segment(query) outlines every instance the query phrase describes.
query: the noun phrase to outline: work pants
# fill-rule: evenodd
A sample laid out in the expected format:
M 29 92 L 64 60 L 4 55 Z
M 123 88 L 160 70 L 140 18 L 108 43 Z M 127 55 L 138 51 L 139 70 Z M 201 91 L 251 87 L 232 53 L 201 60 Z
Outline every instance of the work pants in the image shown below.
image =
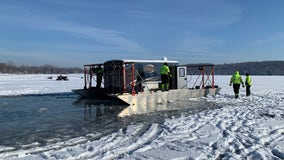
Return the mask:
M 234 94 L 235 92 L 235 98 L 238 98 L 239 96 L 239 94 L 240 84 L 233 84 Z
M 97 76 L 97 83 L 96 88 L 101 88 L 102 78 L 102 76 Z
M 161 86 L 161 90 L 164 91 L 164 90 L 168 91 L 169 89 L 169 75 L 163 74 L 161 76 L 162 83 Z
M 250 90 L 251 86 L 249 85 L 247 85 L 246 88 L 246 96 L 250 96 L 251 92 Z

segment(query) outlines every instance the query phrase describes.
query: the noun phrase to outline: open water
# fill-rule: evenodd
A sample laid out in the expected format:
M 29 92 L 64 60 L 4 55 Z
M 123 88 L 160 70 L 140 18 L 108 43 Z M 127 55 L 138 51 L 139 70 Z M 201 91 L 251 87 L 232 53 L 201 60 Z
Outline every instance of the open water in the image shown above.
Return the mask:
M 157 112 L 141 115 L 135 115 L 124 118 L 120 118 L 117 116 L 126 106 L 102 103 L 103 102 L 95 102 L 77 99 L 80 97 L 72 93 L 65 93 L 61 94 L 34 95 L 18 96 L 12 96 L 0 97 L 0 146 L 13 147 L 15 150 L 25 148 L 25 149 L 36 146 L 42 146 L 48 144 L 64 141 L 77 137 L 84 136 L 91 134 L 100 135 L 94 137 L 90 136 L 89 139 L 97 139 L 105 135 L 121 130 L 123 131 L 127 125 L 131 124 L 140 123 L 144 124 L 146 129 L 152 123 L 161 123 L 166 118 L 183 114 L 191 114 L 211 108 L 218 108 L 218 106 L 212 104 L 209 106 L 205 103 L 199 103 L 198 107 L 191 106 L 188 102 L 184 103 L 184 106 L 189 106 L 178 110 Z
M 117 106 L 97 104 L 91 104 L 81 103 L 76 95 L 69 93 L 71 94 L 59 94 L 19 96 L 0 97 L 0 145 L 18 148 L 35 142 L 39 145 L 44 145 L 47 143 L 51 143 L 59 141 L 63 141 L 75 137 L 84 136 L 90 133 L 99 133 L 106 134 L 117 130 L 122 127 L 121 119 L 116 116 L 122 108 L 122 106 Z

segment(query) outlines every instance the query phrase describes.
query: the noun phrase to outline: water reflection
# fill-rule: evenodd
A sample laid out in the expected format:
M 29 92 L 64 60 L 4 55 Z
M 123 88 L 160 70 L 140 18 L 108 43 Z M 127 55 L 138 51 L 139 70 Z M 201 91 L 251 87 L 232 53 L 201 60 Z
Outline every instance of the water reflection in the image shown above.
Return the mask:
M 84 119 L 87 120 L 97 120 L 103 118 L 104 116 L 108 116 L 112 115 L 117 116 L 121 111 L 127 107 L 127 105 L 123 105 L 114 103 L 110 101 L 97 100 L 87 99 L 79 99 L 73 102 L 74 107 L 75 106 L 84 108 Z
M 198 102 L 184 101 L 167 103 L 164 108 L 162 104 L 158 104 L 158 108 L 162 110 L 149 110 L 146 112 L 140 112 L 143 114 L 137 114 L 121 118 L 117 116 L 126 109 L 131 109 L 129 106 L 113 104 L 112 102 L 88 100 L 78 99 L 78 96 L 71 94 L 57 94 L 55 95 L 39 95 L 4 97 L 0 97 L 0 145 L 17 149 L 25 149 L 35 147 L 34 145 L 41 146 L 69 140 L 78 137 L 85 137 L 89 140 L 98 139 L 103 136 L 119 131 L 125 132 L 128 125 L 131 124 L 142 124 L 145 126 L 145 130 L 153 123 L 162 123 L 166 118 L 176 116 L 193 114 L 200 111 L 219 107 L 215 104 L 206 102 Z M 95 137 L 88 137 L 89 134 L 99 135 Z M 141 129 L 141 133 L 143 133 L 144 129 Z
M 35 144 L 39 146 L 66 140 L 77 137 L 84 136 L 90 134 L 96 134 L 103 135 L 111 133 L 118 130 L 123 127 L 123 123 L 121 123 L 121 119 L 116 116 L 123 108 L 123 106 L 117 106 L 99 103 L 95 103 L 87 101 L 78 101 L 78 96 L 73 94 L 56 94 L 54 95 L 50 94 L 48 95 L 39 95 L 19 96 L 1 97 L 0 100 L 0 146 L 14 147 L 16 149 L 31 147 Z

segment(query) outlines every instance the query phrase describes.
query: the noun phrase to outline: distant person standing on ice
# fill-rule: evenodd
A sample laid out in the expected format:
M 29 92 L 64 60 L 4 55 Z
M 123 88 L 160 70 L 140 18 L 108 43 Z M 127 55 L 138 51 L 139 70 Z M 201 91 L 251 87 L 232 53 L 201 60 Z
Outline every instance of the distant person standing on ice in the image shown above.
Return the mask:
M 241 83 L 243 88 L 244 87 L 244 83 L 242 79 L 240 73 L 239 75 L 239 71 L 236 71 L 232 76 L 230 82 L 230 87 L 233 83 L 234 94 L 235 92 L 235 98 L 238 98 L 239 97 L 239 93 L 240 85 Z
M 246 75 L 245 83 L 246 87 L 246 96 L 250 96 L 251 92 L 250 89 L 252 85 L 252 81 L 250 76 L 249 73 L 244 74 Z
M 169 78 L 170 70 L 167 63 L 165 63 L 161 66 L 160 71 L 162 84 L 161 82 L 161 90 L 164 91 L 164 90 L 168 91 L 169 89 Z

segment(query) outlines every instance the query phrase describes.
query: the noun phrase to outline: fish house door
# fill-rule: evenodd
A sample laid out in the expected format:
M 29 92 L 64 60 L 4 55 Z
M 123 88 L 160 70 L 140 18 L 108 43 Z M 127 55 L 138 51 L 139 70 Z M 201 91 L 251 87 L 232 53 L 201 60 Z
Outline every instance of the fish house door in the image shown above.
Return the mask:
M 177 67 L 177 83 L 178 89 L 187 88 L 187 68 L 184 66 L 179 66 L 181 67 Z

